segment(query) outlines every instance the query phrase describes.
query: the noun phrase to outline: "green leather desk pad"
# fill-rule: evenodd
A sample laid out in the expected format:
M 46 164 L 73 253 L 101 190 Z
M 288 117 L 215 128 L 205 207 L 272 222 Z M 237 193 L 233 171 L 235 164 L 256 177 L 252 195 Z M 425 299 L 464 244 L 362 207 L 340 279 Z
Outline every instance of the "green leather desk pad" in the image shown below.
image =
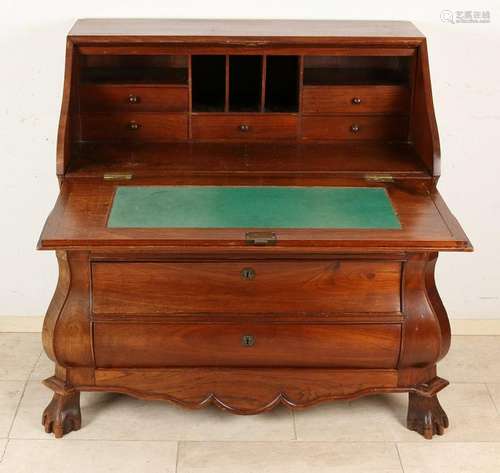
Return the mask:
M 344 187 L 239 187 L 217 186 L 119 186 L 116 191 L 108 222 L 108 228 L 275 228 L 360 229 L 401 229 L 400 223 L 385 188 Z

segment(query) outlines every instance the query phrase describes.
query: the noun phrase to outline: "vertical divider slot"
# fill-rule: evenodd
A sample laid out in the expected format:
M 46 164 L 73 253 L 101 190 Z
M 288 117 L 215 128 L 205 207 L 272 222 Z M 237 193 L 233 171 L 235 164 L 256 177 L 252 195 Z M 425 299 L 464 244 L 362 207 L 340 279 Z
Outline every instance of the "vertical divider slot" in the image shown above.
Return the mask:
M 262 87 L 262 56 L 258 55 L 231 55 L 229 58 L 229 112 L 259 112 L 261 107 Z
M 226 55 L 193 55 L 191 63 L 192 77 L 192 112 L 224 112 L 226 104 Z
M 265 112 L 277 112 L 294 113 L 298 112 L 299 106 L 299 71 L 300 65 L 298 56 L 267 56 L 266 67 L 266 89 Z

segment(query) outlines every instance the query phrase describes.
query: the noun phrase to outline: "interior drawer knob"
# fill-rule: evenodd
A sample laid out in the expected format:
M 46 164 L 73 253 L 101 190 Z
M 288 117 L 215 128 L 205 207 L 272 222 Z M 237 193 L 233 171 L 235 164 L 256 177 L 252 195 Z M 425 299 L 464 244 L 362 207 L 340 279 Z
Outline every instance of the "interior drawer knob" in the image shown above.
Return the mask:
M 252 280 L 256 277 L 256 273 L 254 269 L 252 268 L 243 268 L 240 273 L 242 278 L 246 280 Z
M 131 94 L 130 94 L 128 98 L 128 102 L 131 104 L 137 104 L 140 100 L 138 96 Z
M 354 97 L 353 99 L 352 97 L 352 104 L 357 105 L 361 104 L 362 99 L 358 97 Z
M 240 124 L 238 128 L 240 132 L 248 132 L 250 129 L 249 125 L 245 124 Z
M 358 124 L 352 124 L 350 128 L 350 131 L 355 134 L 359 132 L 360 130 L 360 128 Z
M 241 342 L 242 346 L 249 347 L 253 346 L 255 343 L 255 337 L 252 335 L 243 335 L 241 339 Z
M 132 121 L 127 124 L 127 128 L 130 130 L 138 130 L 140 128 L 140 124 L 134 121 Z

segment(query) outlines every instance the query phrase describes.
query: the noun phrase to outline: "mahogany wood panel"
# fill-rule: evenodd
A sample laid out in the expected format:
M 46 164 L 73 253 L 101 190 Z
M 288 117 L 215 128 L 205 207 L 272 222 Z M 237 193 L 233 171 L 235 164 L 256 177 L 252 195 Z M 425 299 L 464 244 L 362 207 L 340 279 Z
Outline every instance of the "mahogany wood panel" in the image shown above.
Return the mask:
M 120 141 L 157 141 L 182 140 L 187 138 L 188 128 L 188 114 L 178 113 L 129 112 L 121 113 L 105 113 L 81 114 L 82 139 L 89 141 L 97 140 Z
M 447 354 L 450 344 L 450 327 L 447 315 L 436 288 L 434 277 L 434 270 L 437 257 L 435 253 L 412 256 L 405 265 L 403 284 L 404 295 L 403 300 L 403 311 L 406 317 L 404 328 L 404 341 L 399 362 L 401 368 L 419 365 L 435 364 Z M 419 350 L 416 346 L 421 346 L 425 339 L 425 350 Z
M 247 256 L 260 248 L 250 247 L 244 242 L 247 229 L 107 229 L 107 219 L 117 183 L 103 181 L 102 179 L 68 179 L 64 183 L 54 209 L 48 219 L 40 238 L 39 247 L 45 249 L 132 247 L 137 249 L 142 247 L 175 248 L 185 251 L 201 250 L 208 252 L 218 249 L 225 251 L 245 249 Z M 431 198 L 424 184 L 414 187 L 396 184 L 384 184 L 402 225 L 401 230 L 313 229 L 280 229 L 276 231 L 278 242 L 276 246 L 265 250 L 270 255 L 279 253 L 282 248 L 306 248 L 332 252 L 339 251 L 386 252 L 417 250 L 449 250 L 470 251 L 472 247 L 468 239 L 462 235 L 450 232 L 446 213 L 436 207 L 434 201 L 436 194 Z M 358 179 L 347 181 L 350 186 L 381 185 Z M 141 179 L 123 182 L 123 184 L 141 185 Z M 169 183 L 180 185 L 186 181 L 174 180 Z M 154 183 L 163 184 L 170 181 L 163 179 Z
M 239 140 L 244 141 L 248 140 L 291 139 L 295 139 L 297 135 L 297 116 L 290 114 L 231 114 L 221 115 L 212 114 L 208 115 L 192 114 L 192 136 L 194 140 Z
M 144 399 L 168 400 L 190 408 L 202 408 L 212 404 L 236 414 L 254 414 L 269 410 L 281 404 L 299 409 L 329 400 L 340 399 L 351 399 L 359 396 L 398 389 L 397 384 L 397 370 L 359 369 L 354 370 L 315 368 L 190 368 L 153 369 L 142 370 L 136 369 L 96 369 L 96 386 L 85 386 L 85 389 L 123 392 Z
M 92 297 L 94 314 L 118 315 L 123 314 L 194 314 L 199 313 L 244 315 L 242 314 L 277 313 L 313 314 L 317 315 L 347 312 L 400 313 L 400 294 L 401 262 L 335 260 L 331 261 L 297 262 L 264 262 L 248 260 L 239 262 L 218 263 L 202 262 L 182 262 L 94 263 L 92 267 Z M 253 272 L 250 279 L 245 279 L 242 274 L 245 269 Z M 352 297 L 352 286 L 356 287 L 356 297 Z
M 215 20 L 181 19 L 79 19 L 69 33 L 69 37 L 100 37 L 110 42 L 123 36 L 143 37 L 144 41 L 153 41 L 158 37 L 163 37 L 164 41 L 170 37 L 181 37 L 185 42 L 193 38 L 206 41 L 212 38 L 227 40 L 232 37 L 238 38 L 255 37 L 271 38 L 276 41 L 283 37 L 299 38 L 303 41 L 310 37 L 314 38 L 322 37 L 326 40 L 352 39 L 365 38 L 365 42 L 372 44 L 378 39 L 390 42 L 391 38 L 401 41 L 412 39 L 417 40 L 423 40 L 423 35 L 411 22 L 403 21 L 379 21 L 325 20 L 318 21 L 298 20 Z
M 295 184 L 304 183 L 305 176 L 317 176 L 325 185 L 328 181 L 324 177 L 339 176 L 352 176 L 363 177 L 367 174 L 390 174 L 399 178 L 411 177 L 424 178 L 428 176 L 428 172 L 410 144 L 402 143 L 363 142 L 355 144 L 342 142 L 322 144 L 316 143 L 298 144 L 282 143 L 205 143 L 144 143 L 131 145 L 130 143 L 84 143 L 74 147 L 72 163 L 66 175 L 76 177 L 100 177 L 106 173 L 116 173 L 131 172 L 135 177 L 208 176 L 228 176 L 227 183 L 237 183 L 237 179 L 243 176 L 253 176 L 263 182 L 264 176 L 279 178 L 294 176 L 299 179 Z M 218 183 L 215 179 L 211 183 Z
M 90 291 L 90 267 L 89 254 L 85 252 L 57 252 L 60 272 L 58 284 L 44 321 L 42 341 L 44 348 L 49 357 L 60 366 L 78 366 L 93 367 L 92 338 L 91 328 L 89 323 L 90 317 L 89 309 L 90 303 L 89 297 Z
M 165 111 L 184 112 L 188 112 L 188 87 L 168 86 L 154 86 L 112 85 L 107 84 L 105 85 L 81 85 L 80 92 L 81 110 L 85 112 L 94 111 L 119 111 L 130 112 L 143 111 L 160 112 Z
M 73 97 L 73 93 L 75 86 L 75 76 L 74 71 L 75 65 L 76 49 L 71 41 L 67 38 L 66 45 L 64 83 L 62 100 L 57 137 L 56 162 L 56 172 L 60 179 L 64 175 L 70 161 L 71 149 L 71 137 L 73 124 L 71 118 L 71 111 L 75 101 Z
M 391 85 L 350 86 L 339 85 L 335 86 L 304 86 L 303 91 L 303 113 L 316 113 L 359 114 L 382 113 L 403 114 L 408 112 L 410 95 L 408 87 L 403 86 Z
M 333 325 L 302 325 L 286 324 L 274 325 L 245 323 L 223 324 L 160 324 L 104 322 L 96 322 L 94 326 L 94 346 L 97 368 L 147 368 L 177 366 L 272 366 L 366 368 L 395 368 L 399 356 L 401 324 Z M 243 346 L 242 339 L 249 336 L 254 337 L 252 346 Z
M 408 132 L 408 119 L 404 117 L 392 116 L 326 116 L 303 116 L 302 121 L 302 138 L 306 140 L 405 140 Z
M 433 102 L 426 42 L 425 41 L 419 49 L 416 71 L 415 88 L 413 100 L 413 107 L 411 119 L 411 137 L 415 144 L 416 149 L 429 170 L 437 181 L 440 174 L 440 141 L 435 116 Z

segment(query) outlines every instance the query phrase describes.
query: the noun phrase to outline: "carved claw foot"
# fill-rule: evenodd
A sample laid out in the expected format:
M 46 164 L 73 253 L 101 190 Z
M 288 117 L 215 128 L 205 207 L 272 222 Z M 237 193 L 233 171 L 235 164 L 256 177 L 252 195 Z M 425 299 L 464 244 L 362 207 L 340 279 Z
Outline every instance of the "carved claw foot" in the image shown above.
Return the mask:
M 429 397 L 423 396 L 417 393 L 409 392 L 409 398 L 407 424 L 408 429 L 418 432 L 426 439 L 432 439 L 433 435 L 443 435 L 444 431 L 449 425 L 448 417 L 439 403 L 437 396 L 435 395 Z
M 43 412 L 42 419 L 42 423 L 47 433 L 54 433 L 55 438 L 60 438 L 72 431 L 81 429 L 80 393 L 77 391 L 63 391 L 59 390 L 55 392 L 51 401 Z M 48 385 L 50 383 L 44 382 Z

